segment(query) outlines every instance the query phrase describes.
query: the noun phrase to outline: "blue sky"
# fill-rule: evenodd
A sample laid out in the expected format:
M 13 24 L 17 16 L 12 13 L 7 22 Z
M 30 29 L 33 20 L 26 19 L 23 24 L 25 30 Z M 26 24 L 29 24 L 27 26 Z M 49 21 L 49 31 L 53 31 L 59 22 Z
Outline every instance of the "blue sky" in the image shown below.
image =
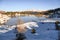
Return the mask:
M 60 7 L 60 0 L 0 0 L 0 10 L 9 11 L 15 11 L 28 10 L 33 10 L 31 9 L 40 10 L 45 10 L 52 9 Z

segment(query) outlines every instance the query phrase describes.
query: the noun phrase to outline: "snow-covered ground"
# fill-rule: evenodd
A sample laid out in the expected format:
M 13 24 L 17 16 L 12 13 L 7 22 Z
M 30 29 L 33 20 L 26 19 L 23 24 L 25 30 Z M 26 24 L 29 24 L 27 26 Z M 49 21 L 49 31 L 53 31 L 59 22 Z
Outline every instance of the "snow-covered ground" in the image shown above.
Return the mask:
M 1 13 L 0 18 L 0 24 L 2 24 L 6 22 L 11 18 L 6 15 L 2 15 Z
M 32 22 L 32 21 L 37 23 L 39 27 L 31 27 L 34 28 L 36 31 L 36 33 L 34 34 L 31 33 L 31 29 L 29 29 L 25 32 L 26 40 L 58 40 L 58 32 L 60 31 L 56 30 L 54 29 L 56 29 L 55 26 L 54 22 L 40 22 L 40 18 L 39 20 L 38 18 L 34 16 L 32 17 L 18 17 L 24 20 L 24 22 Z M 16 32 L 15 28 L 17 23 L 18 18 L 16 17 L 17 18 L 12 18 L 9 20 L 7 21 L 9 22 L 4 23 L 7 25 L 0 25 L 0 40 L 15 40 L 16 38 L 16 34 L 15 30 Z

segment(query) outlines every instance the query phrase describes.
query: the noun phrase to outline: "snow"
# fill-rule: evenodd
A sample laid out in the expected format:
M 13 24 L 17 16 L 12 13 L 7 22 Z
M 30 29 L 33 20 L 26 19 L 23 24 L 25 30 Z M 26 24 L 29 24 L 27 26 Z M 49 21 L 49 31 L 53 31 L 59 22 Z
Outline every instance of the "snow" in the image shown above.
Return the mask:
M 58 40 L 58 30 L 54 30 L 56 29 L 55 26 L 54 22 L 43 22 L 39 21 L 40 20 L 36 18 L 38 17 L 35 17 L 34 16 L 32 17 L 29 17 L 29 20 L 28 17 L 21 17 L 21 19 L 22 19 L 26 22 L 30 21 L 31 24 L 32 20 L 34 22 L 34 21 L 38 21 L 39 22 L 35 22 L 38 23 L 34 26 L 38 26 L 37 25 L 40 27 L 32 27 L 31 28 L 34 28 L 36 31 L 36 33 L 34 34 L 31 33 L 31 29 L 29 29 L 25 32 L 26 40 Z M 15 29 L 18 18 L 16 17 L 17 18 L 12 18 L 9 20 L 8 21 L 7 23 L 6 21 L 6 25 L 0 25 L 0 40 L 15 40 L 16 39 L 16 35 L 15 31 L 17 31 Z M 27 23 L 24 25 L 31 27 L 29 25 L 26 25 L 29 23 Z M 33 23 L 32 23 L 32 26 L 35 24 Z M 34 17 L 35 18 L 33 19 L 33 17 Z
M 2 24 L 6 22 L 8 22 L 6 21 L 10 19 L 11 18 L 6 15 L 2 15 L 2 17 L 0 14 L 0 23 Z
M 37 23 L 35 22 L 29 22 L 22 25 L 25 25 L 27 27 L 28 26 L 29 30 L 30 28 L 29 27 L 39 27 Z M 31 28 L 31 29 L 32 29 L 33 28 Z

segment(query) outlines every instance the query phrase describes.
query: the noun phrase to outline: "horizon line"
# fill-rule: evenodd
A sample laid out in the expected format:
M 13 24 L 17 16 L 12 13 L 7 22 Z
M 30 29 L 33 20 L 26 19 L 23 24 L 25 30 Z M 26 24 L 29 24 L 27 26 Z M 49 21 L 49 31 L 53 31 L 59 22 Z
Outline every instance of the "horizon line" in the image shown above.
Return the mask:
M 37 9 L 31 9 L 19 10 L 0 10 L 1 11 L 10 12 L 14 12 L 17 11 L 15 12 L 26 11 L 41 11 L 39 12 L 44 11 L 51 10 L 59 8 L 59 7 L 55 8 L 43 10 Z

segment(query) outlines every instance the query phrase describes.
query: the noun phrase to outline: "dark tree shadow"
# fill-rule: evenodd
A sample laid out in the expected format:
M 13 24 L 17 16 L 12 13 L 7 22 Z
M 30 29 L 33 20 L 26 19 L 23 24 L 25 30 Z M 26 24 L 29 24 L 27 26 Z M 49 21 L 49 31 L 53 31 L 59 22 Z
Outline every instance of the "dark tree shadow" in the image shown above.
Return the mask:
M 24 33 L 21 33 L 17 34 L 17 39 L 15 40 L 22 40 L 26 39 L 26 37 Z

